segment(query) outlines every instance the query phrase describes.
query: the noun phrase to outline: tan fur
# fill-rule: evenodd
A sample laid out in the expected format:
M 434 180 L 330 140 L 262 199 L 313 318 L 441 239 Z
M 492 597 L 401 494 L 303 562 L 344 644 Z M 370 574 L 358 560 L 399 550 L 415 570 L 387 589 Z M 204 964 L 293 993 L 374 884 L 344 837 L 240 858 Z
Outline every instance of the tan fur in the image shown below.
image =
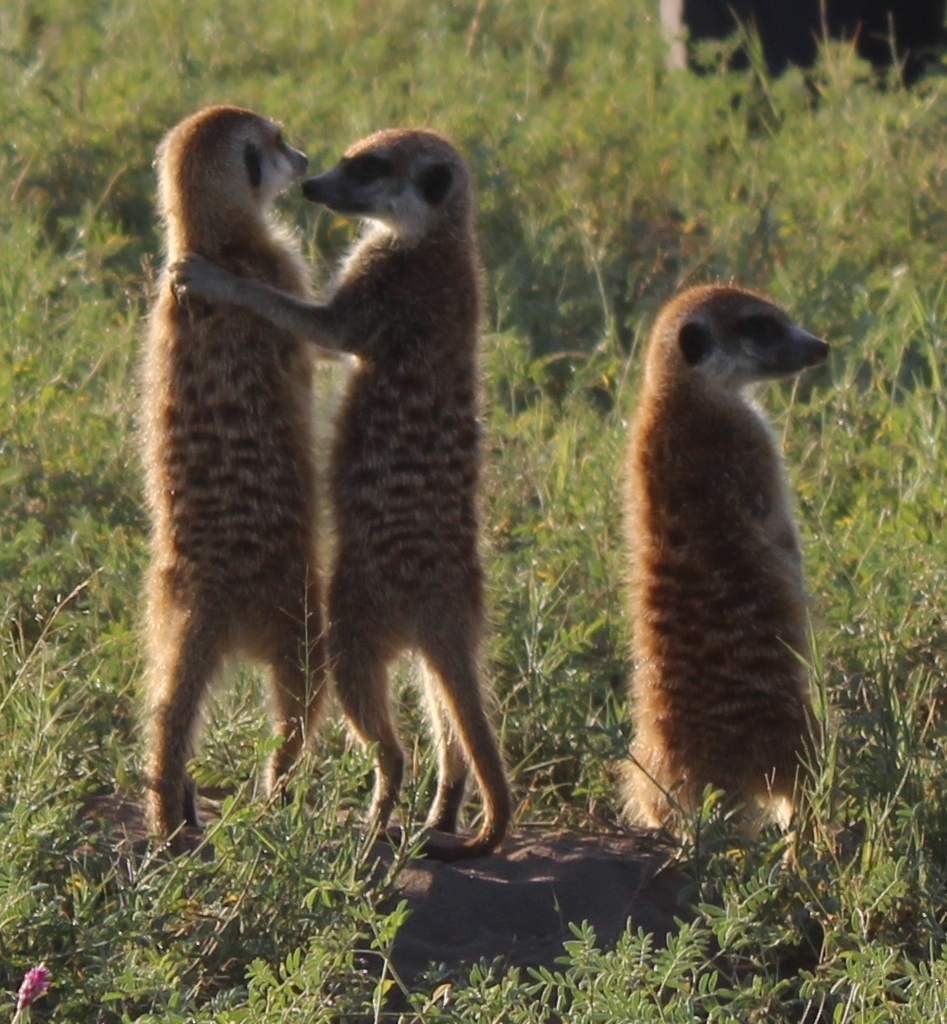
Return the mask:
M 663 309 L 652 332 L 628 451 L 625 526 L 630 559 L 629 604 L 635 667 L 631 688 L 635 736 L 626 776 L 627 814 L 651 827 L 683 825 L 673 806 L 688 814 L 700 808 L 706 785 L 727 791 L 730 806 L 743 806 L 742 821 L 752 831 L 765 811 L 786 823 L 791 815 L 801 760 L 811 756 L 813 723 L 807 676 L 807 611 L 798 538 L 783 466 L 772 431 L 759 410 L 742 396 L 743 386 L 756 380 L 793 373 L 826 357 L 827 345 L 791 325 L 785 314 L 766 300 L 734 287 L 702 286 L 680 293 Z
M 146 580 L 147 670 L 147 817 L 152 830 L 167 837 L 185 823 L 197 825 L 193 785 L 187 774 L 201 703 L 211 682 L 232 654 L 243 653 L 263 662 L 270 669 L 273 727 L 284 742 L 271 759 L 268 778 L 271 788 L 298 756 L 323 704 L 325 667 L 320 576 L 315 547 L 315 479 L 312 448 L 311 351 L 289 333 L 239 308 L 201 302 L 179 305 L 166 268 L 149 320 L 144 353 L 143 425 L 147 499 L 152 519 L 152 563 Z M 162 141 L 157 158 L 160 210 L 166 233 L 168 265 L 192 250 L 235 272 L 306 297 L 309 275 L 295 240 L 269 216 L 270 199 L 305 171 L 305 156 L 283 144 L 278 126 L 246 110 L 212 106 L 182 121 Z M 251 163 L 261 172 L 259 186 L 251 181 Z
M 484 624 L 483 582 L 478 549 L 477 489 L 481 460 L 477 355 L 480 308 L 478 255 L 473 223 L 473 196 L 467 167 L 454 147 L 434 132 L 410 129 L 382 131 L 350 148 L 337 167 L 304 183 L 304 195 L 337 211 L 365 217 L 370 225 L 347 259 L 326 305 L 305 304 L 234 279 L 201 261 L 189 260 L 178 269 L 177 286 L 191 293 L 229 298 L 323 343 L 356 353 L 360 361 L 339 416 L 332 455 L 331 483 L 338 544 L 328 601 L 330 660 L 345 713 L 360 739 L 378 744 L 378 767 L 372 815 L 382 827 L 387 822 L 399 795 L 404 759 L 390 708 L 388 666 L 402 650 L 417 648 L 426 661 L 425 693 L 439 754 L 439 786 L 428 824 L 441 831 L 455 832 L 469 760 L 484 796 L 484 819 L 479 834 L 467 841 L 429 838 L 428 855 L 449 860 L 487 853 L 501 842 L 510 817 L 510 799 L 499 749 L 484 706 L 479 660 Z

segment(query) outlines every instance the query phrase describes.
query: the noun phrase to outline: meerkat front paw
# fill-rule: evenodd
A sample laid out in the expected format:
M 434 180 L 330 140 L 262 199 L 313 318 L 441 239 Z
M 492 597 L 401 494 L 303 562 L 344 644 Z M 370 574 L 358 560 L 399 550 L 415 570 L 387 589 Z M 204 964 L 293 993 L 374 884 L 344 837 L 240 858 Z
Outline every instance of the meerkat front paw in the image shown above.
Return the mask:
M 234 276 L 202 256 L 195 254 L 189 254 L 182 259 L 172 264 L 170 268 L 171 286 L 176 298 L 180 301 L 195 298 L 213 302 L 225 302 L 233 300 Z

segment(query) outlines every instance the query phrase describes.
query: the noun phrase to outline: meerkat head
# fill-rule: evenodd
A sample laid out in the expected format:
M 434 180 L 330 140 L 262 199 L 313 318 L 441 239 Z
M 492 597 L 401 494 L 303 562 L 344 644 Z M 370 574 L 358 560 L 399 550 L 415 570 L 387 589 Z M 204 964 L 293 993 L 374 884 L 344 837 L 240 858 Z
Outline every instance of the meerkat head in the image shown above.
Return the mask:
M 277 195 L 304 175 L 308 165 L 306 155 L 286 144 L 278 124 L 250 111 L 230 106 L 217 106 L 204 109 L 183 120 L 164 137 L 158 151 L 159 199 L 163 215 L 172 232 L 180 230 L 196 249 L 208 234 L 218 235 L 232 225 L 241 225 L 265 216 Z
M 470 205 L 470 184 L 468 171 L 461 156 L 448 141 L 433 131 L 422 129 L 393 129 L 379 132 L 353 145 L 334 168 L 306 180 L 302 185 L 305 197 L 343 215 L 353 215 L 380 223 L 400 239 L 410 242 L 418 240 L 446 220 L 466 222 Z
M 737 389 L 756 381 L 791 375 L 826 358 L 830 349 L 825 342 L 794 325 L 780 308 L 753 293 L 727 286 L 706 286 L 687 291 L 671 304 L 673 312 L 671 345 L 676 349 L 685 374 L 694 373 L 718 387 Z

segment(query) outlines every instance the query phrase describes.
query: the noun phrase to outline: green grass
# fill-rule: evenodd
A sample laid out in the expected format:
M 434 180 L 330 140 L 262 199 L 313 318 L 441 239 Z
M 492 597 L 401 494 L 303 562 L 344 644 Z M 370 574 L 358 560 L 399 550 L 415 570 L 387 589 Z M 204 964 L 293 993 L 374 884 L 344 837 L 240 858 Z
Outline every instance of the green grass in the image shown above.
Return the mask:
M 318 169 L 358 136 L 388 124 L 430 123 L 457 139 L 476 171 L 488 302 L 484 352 L 490 461 L 483 494 L 491 606 L 490 672 L 521 819 L 593 828 L 616 817 L 615 766 L 629 743 L 619 504 L 621 459 L 646 333 L 659 306 L 682 284 L 721 278 L 764 289 L 834 348 L 829 366 L 762 395 L 782 438 L 796 493 L 813 605 L 816 684 L 830 707 L 829 741 L 809 823 L 791 863 L 776 832 L 743 847 L 690 850 L 698 917 L 662 952 L 633 930 L 606 954 L 580 929 L 557 975 L 456 971 L 449 991 L 420 984 L 402 999 L 404 1021 L 742 1021 L 925 1022 L 944 1018 L 947 994 L 947 729 L 945 324 L 947 320 L 947 88 L 941 79 L 881 89 L 843 46 L 829 47 L 812 75 L 668 75 L 650 0 L 460 2 L 449 5 L 309 0 L 270 4 L 11 0 L 0 14 L 0 706 L 0 1015 L 11 1014 L 21 972 L 45 958 L 56 983 L 35 1009 L 34 1020 L 261 1022 L 379 1018 L 390 977 L 365 973 L 364 950 L 384 955 L 400 916 L 385 900 L 391 880 L 372 877 L 364 840 L 338 824 L 340 810 L 365 807 L 369 764 L 334 721 L 303 772 L 292 806 L 265 809 L 255 787 L 268 745 L 257 680 L 245 673 L 215 703 L 195 771 L 202 782 L 234 790 L 212 835 L 216 859 L 157 863 L 131 851 L 118 861 L 80 811 L 95 794 L 138 792 L 140 686 L 139 589 L 147 552 L 135 431 L 137 343 L 160 252 L 151 164 L 158 137 L 181 117 L 211 101 L 239 102 L 279 118 Z M 351 229 L 289 196 L 282 203 L 323 273 L 351 237 Z M 419 779 L 407 797 L 424 807 L 432 759 L 421 743 Z M 420 732 L 416 703 L 405 694 L 405 736 Z

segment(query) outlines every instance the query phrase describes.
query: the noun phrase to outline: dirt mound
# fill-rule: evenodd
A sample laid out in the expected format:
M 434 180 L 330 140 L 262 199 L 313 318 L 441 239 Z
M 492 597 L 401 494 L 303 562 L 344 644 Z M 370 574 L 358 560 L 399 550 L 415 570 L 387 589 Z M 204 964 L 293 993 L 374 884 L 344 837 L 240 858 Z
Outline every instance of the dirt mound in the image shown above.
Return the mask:
M 687 879 L 669 865 L 669 852 L 646 831 L 629 831 L 621 835 L 550 833 L 530 826 L 506 838 L 500 851 L 487 857 L 450 864 L 423 860 L 411 861 L 397 876 L 395 897 L 407 900 L 412 912 L 397 935 L 392 952 L 393 965 L 402 979 L 409 981 L 432 964 L 459 965 L 500 958 L 509 966 L 554 966 L 564 942 L 572 937 L 568 923 L 590 922 L 602 947 L 613 944 L 629 924 L 653 934 L 659 946 L 676 930 L 675 919 L 689 916 L 680 899 Z M 147 839 L 139 806 L 116 796 L 100 796 L 87 801 L 84 814 L 107 830 L 119 849 L 146 849 Z M 395 854 L 391 846 L 379 842 L 378 855 L 382 864 L 390 864 Z M 214 816 L 213 803 L 201 801 L 206 821 Z M 195 832 L 187 837 L 187 846 L 195 849 L 201 837 Z
M 653 933 L 659 946 L 676 930 L 674 918 L 688 916 L 679 901 L 686 879 L 668 865 L 668 854 L 647 833 L 607 836 L 544 833 L 528 828 L 506 838 L 501 851 L 485 858 L 452 864 L 413 860 L 399 875 L 396 887 L 413 911 L 397 935 L 392 953 L 394 968 L 407 980 L 431 964 L 467 963 L 500 957 L 510 966 L 554 966 L 564 941 L 573 937 L 567 925 L 587 921 L 593 926 L 601 947 L 613 944 L 629 924 Z

